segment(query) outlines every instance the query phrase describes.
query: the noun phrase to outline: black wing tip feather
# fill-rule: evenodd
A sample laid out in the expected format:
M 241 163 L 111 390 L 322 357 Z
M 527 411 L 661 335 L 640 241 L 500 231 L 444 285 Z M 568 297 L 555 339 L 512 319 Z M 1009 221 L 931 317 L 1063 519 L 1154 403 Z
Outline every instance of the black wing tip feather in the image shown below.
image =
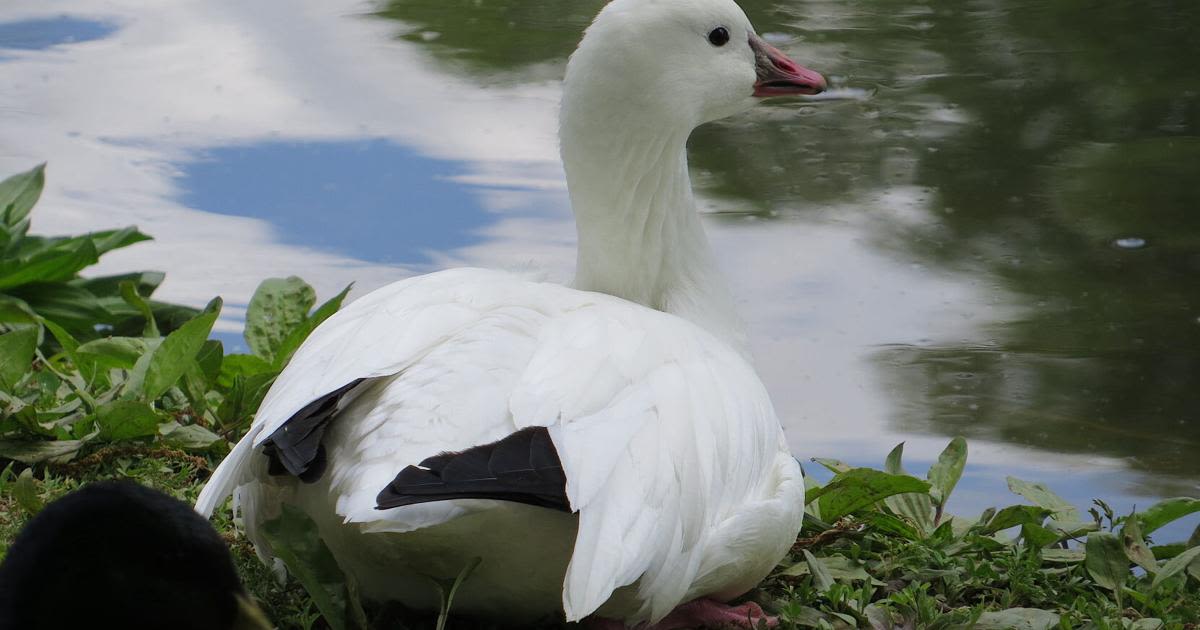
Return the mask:
M 418 466 L 407 466 L 378 494 L 376 509 L 381 510 L 422 503 L 456 499 L 489 499 L 520 503 L 571 512 L 566 492 L 566 478 L 557 453 L 545 427 L 527 427 L 494 442 L 455 452 L 448 452 L 427 458 Z
M 343 397 L 365 380 L 360 378 L 312 401 L 295 413 L 269 436 L 263 443 L 263 454 L 269 458 L 268 473 L 275 476 L 289 474 L 306 483 L 314 483 L 322 476 L 327 467 L 326 451 L 322 441 L 324 433 L 338 409 L 338 404 Z

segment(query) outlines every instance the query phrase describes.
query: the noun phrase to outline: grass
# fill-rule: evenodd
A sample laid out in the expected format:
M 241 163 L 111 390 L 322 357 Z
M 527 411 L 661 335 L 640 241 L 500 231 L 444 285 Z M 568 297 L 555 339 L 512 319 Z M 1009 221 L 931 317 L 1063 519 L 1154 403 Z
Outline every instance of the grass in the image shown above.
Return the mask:
M 269 279 L 260 286 L 247 309 L 247 354 L 225 354 L 221 343 L 207 338 L 222 306 L 218 298 L 201 311 L 149 299 L 162 277 L 152 271 L 89 279 L 79 275 L 105 252 L 149 238 L 133 228 L 64 238 L 29 237 L 30 214 L 40 194 L 45 172 L 39 167 L 0 182 L 0 483 L 0 549 L 5 549 L 23 524 L 45 504 L 91 481 L 127 477 L 191 503 L 214 466 L 249 425 L 264 393 L 306 335 L 341 306 L 346 290 L 318 307 L 314 290 L 299 278 Z M 1169 498 L 1135 514 L 1117 515 L 1099 499 L 1085 514 L 1041 484 L 1010 478 L 1008 487 L 1023 500 L 967 519 L 945 509 L 967 463 L 967 443 L 956 437 L 922 479 L 903 470 L 901 444 L 878 469 L 853 467 L 831 459 L 812 460 L 834 474 L 823 486 L 809 478 L 804 529 L 777 571 L 748 596 L 779 615 L 782 628 L 998 628 L 1193 629 L 1200 618 L 1200 527 L 1188 540 L 1160 544 L 1153 538 L 1163 525 L 1200 511 L 1200 498 Z M 443 585 L 447 603 L 440 613 L 406 611 L 394 606 L 361 608 L 331 557 L 305 519 L 289 519 L 286 528 L 308 542 L 288 557 L 291 578 L 281 584 L 272 570 L 260 563 L 225 511 L 212 522 L 228 542 L 248 589 L 280 628 L 491 628 L 498 622 L 447 617 L 455 585 Z M 564 627 L 548 619 L 544 628 Z

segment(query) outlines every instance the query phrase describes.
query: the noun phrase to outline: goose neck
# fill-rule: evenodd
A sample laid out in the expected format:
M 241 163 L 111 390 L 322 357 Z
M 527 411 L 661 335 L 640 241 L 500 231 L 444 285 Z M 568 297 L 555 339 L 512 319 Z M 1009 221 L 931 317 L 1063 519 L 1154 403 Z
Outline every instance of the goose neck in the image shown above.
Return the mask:
M 688 319 L 742 349 L 745 341 L 728 292 L 720 279 L 695 206 L 688 172 L 686 144 L 691 128 L 674 128 L 668 125 L 639 124 L 635 118 L 624 117 L 601 124 L 585 118 L 581 123 L 564 112 L 561 131 L 563 160 L 577 226 L 579 244 L 575 288 L 609 294 Z

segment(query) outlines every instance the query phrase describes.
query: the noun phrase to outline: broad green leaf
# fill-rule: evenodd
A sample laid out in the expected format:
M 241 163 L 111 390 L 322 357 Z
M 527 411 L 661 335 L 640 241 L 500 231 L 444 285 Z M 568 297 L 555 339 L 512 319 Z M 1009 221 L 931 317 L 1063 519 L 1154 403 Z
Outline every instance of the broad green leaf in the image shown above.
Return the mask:
M 1164 581 L 1188 569 L 1193 562 L 1200 558 L 1200 547 L 1194 547 L 1167 561 L 1155 575 L 1151 588 L 1153 589 L 1161 585 Z
M 1096 532 L 1089 535 L 1085 545 L 1086 558 L 1085 565 L 1088 572 L 1099 586 L 1114 592 L 1120 608 L 1122 589 L 1130 572 L 1130 564 L 1121 541 L 1116 535 L 1108 532 Z
M 20 507 L 26 511 L 29 515 L 36 515 L 44 507 L 44 503 L 41 498 L 38 492 L 36 482 L 34 481 L 31 468 L 27 468 L 21 472 L 13 486 L 12 495 Z
M 284 503 L 280 517 L 262 524 L 260 530 L 275 553 L 284 563 L 291 574 L 297 578 L 333 630 L 345 630 L 346 624 L 345 577 L 332 555 L 321 539 L 317 527 L 307 515 L 298 508 Z
M 203 347 L 219 314 L 222 302 L 219 298 L 214 298 L 200 315 L 186 323 L 168 335 L 149 357 L 141 393 L 146 401 L 152 401 L 163 395 L 184 373 Z
M 20 299 L 43 318 L 55 321 L 73 334 L 86 340 L 94 337 L 97 323 L 105 323 L 111 320 L 111 315 L 95 295 L 85 289 L 61 282 L 27 285 L 10 290 L 12 295 Z
M 1050 548 L 1041 550 L 1042 559 L 1047 562 L 1060 563 L 1079 563 L 1084 561 L 1086 557 L 1084 550 L 1075 549 Z
M 928 492 L 895 495 L 885 500 L 885 505 L 898 515 L 906 519 L 914 525 L 921 537 L 928 535 L 934 528 L 934 513 L 933 500 Z M 884 469 L 887 473 L 897 475 L 909 475 L 902 467 L 903 448 L 905 444 L 901 442 L 889 452 L 885 460 Z
M 1162 630 L 1165 626 L 1164 622 L 1160 619 L 1156 618 L 1143 618 L 1132 622 L 1127 626 L 1128 630 Z
M 168 422 L 159 427 L 159 431 L 167 444 L 188 450 L 206 450 L 222 440 L 220 436 L 205 428 L 198 425 L 180 425 L 175 422 Z
M 978 630 L 1048 630 L 1058 627 L 1060 620 L 1059 615 L 1046 610 L 1026 608 L 1011 608 L 1007 610 L 984 612 L 972 627 Z
M 315 290 L 298 277 L 292 276 L 287 278 L 270 278 L 260 284 L 248 305 L 244 335 L 247 343 L 255 354 L 277 365 L 276 357 L 285 339 L 295 328 L 303 323 L 316 300 Z
M 38 329 L 33 327 L 25 327 L 0 335 L 0 390 L 11 391 L 24 375 L 32 371 L 32 362 L 36 351 L 38 340 Z
M 1028 547 L 1035 548 L 1043 548 L 1058 541 L 1060 536 L 1055 532 L 1035 523 L 1025 523 L 1021 525 L 1021 535 Z
M 965 439 L 961 437 L 955 437 L 941 453 L 937 461 L 930 467 L 927 477 L 931 485 L 929 494 L 936 506 L 944 506 L 956 485 L 961 477 L 967 458 L 967 444 Z
M 137 243 L 152 240 L 151 236 L 141 233 L 134 225 L 119 229 L 89 233 L 85 236 L 91 239 L 99 255 Z
M 215 386 L 218 380 L 224 357 L 223 352 L 223 346 L 221 342 L 217 340 L 209 339 L 203 345 L 197 356 L 196 360 L 202 374 L 207 383 L 210 387 Z
M 140 357 L 160 344 L 148 344 L 146 340 L 133 337 L 111 337 L 82 343 L 75 351 L 80 361 L 91 361 L 104 368 L 132 369 Z
M 863 520 L 871 527 L 882 532 L 915 541 L 920 539 L 925 535 L 908 522 L 885 512 L 873 511 L 863 515 Z
M 68 440 L 46 441 L 22 440 L 1 440 L 0 445 L 0 457 L 14 460 L 29 465 L 35 464 L 50 460 L 61 461 L 74 455 L 85 443 L 81 440 Z
M 828 624 L 828 616 L 819 610 L 808 606 L 801 605 L 795 602 L 788 602 L 785 608 L 781 611 L 785 619 L 802 627 L 815 627 L 820 628 L 822 623 Z M 877 612 L 884 610 L 876 607 Z
M 888 473 L 897 475 L 908 474 L 902 467 L 902 459 L 904 446 L 905 442 L 901 442 L 890 451 L 885 460 L 884 471 Z
M 1145 542 L 1139 526 L 1139 519 L 1131 517 L 1126 520 L 1121 531 L 1121 537 L 1128 559 L 1140 566 L 1150 574 L 1155 574 L 1159 569 L 1153 553 L 1149 549 Z
M 982 527 L 982 533 L 991 534 L 1012 527 L 1028 524 L 1041 525 L 1051 511 L 1041 507 L 1022 505 L 1016 505 L 1007 507 L 997 512 L 987 524 Z
M 7 295 L 0 294 L 0 323 L 13 324 L 33 324 L 39 322 L 39 316 L 27 303 L 20 299 Z
M 1141 513 L 1137 513 L 1140 522 L 1142 533 L 1147 535 L 1167 524 L 1190 514 L 1200 511 L 1200 499 L 1181 497 L 1162 500 Z
M 230 388 L 233 384 L 233 379 L 238 376 L 247 377 L 260 374 L 273 374 L 277 372 L 276 368 L 270 363 L 256 355 L 244 354 L 230 354 L 223 357 L 217 384 L 224 388 Z
M 1187 547 L 1200 546 L 1200 524 L 1198 524 L 1186 543 Z
M 872 579 L 862 563 L 843 556 L 835 554 L 830 556 L 818 557 L 817 561 L 822 565 L 829 577 L 835 580 L 858 581 L 868 581 Z M 779 575 L 794 576 L 807 575 L 811 573 L 807 559 L 803 562 L 799 562 L 779 573 Z
M 122 299 L 127 303 L 137 309 L 146 322 L 142 334 L 143 337 L 159 337 L 160 333 L 151 308 L 148 302 L 137 292 L 136 285 L 131 281 L 120 282 L 119 289 Z
M 1072 522 L 1080 521 L 1079 511 L 1073 505 L 1050 490 L 1043 484 L 1039 482 L 1028 482 L 1008 475 L 1006 479 L 1008 487 L 1011 491 L 1023 497 L 1036 505 L 1050 510 L 1056 520 Z
M 0 262 L 0 289 L 7 289 L 35 282 L 56 282 L 68 280 L 85 267 L 98 262 L 98 255 L 92 241 L 84 239 L 69 246 L 57 247 L 37 254 L 27 259 L 13 260 Z
M 96 424 L 100 431 L 99 438 L 110 441 L 118 441 L 156 435 L 163 420 L 151 405 L 146 403 L 128 400 L 111 401 L 100 406 L 95 413 Z
M 827 458 L 812 458 L 812 461 L 821 465 L 833 473 L 838 474 L 847 472 L 853 468 L 840 460 Z
M 1060 540 L 1081 538 L 1091 532 L 1099 530 L 1099 526 L 1095 521 L 1079 522 L 1063 522 L 1052 518 L 1044 524 L 1046 528 L 1057 533 Z
M 1150 547 L 1150 550 L 1156 560 L 1168 560 L 1181 554 L 1190 547 L 1184 543 L 1173 543 L 1171 544 L 1157 545 Z
M 846 515 L 897 494 L 928 491 L 929 483 L 912 477 L 901 475 L 894 475 L 866 468 L 857 468 L 837 475 L 827 484 L 806 496 L 806 500 L 819 500 L 821 514 L 823 519 L 832 522 Z
M 95 365 L 90 362 L 80 360 L 77 353 L 79 343 L 70 333 L 54 322 L 48 319 L 44 319 L 40 322 L 51 334 L 62 348 L 64 353 L 86 381 L 91 381 L 95 376 Z
M 833 584 L 834 580 L 825 567 L 812 553 L 805 549 L 803 553 L 813 580 L 813 585 L 818 593 L 826 593 Z
M 120 296 L 120 284 L 124 282 L 132 282 L 139 295 L 148 296 L 152 295 L 165 279 L 165 273 L 154 271 L 143 271 L 116 275 L 81 278 L 70 281 L 70 285 L 85 289 L 97 295 Z
M 75 363 L 74 355 L 80 344 L 70 333 L 54 322 L 44 318 L 40 323 L 48 330 L 71 360 Z
M 318 326 L 339 310 L 346 296 L 354 285 L 350 283 L 340 293 L 324 303 L 310 316 L 297 326 L 284 338 L 276 352 L 274 365 L 281 370 L 288 362 L 294 353 L 313 331 Z
M 39 198 L 44 186 L 44 172 L 46 164 L 42 163 L 30 170 L 7 178 L 0 183 L 0 222 L 8 226 L 15 226 L 27 216 Z

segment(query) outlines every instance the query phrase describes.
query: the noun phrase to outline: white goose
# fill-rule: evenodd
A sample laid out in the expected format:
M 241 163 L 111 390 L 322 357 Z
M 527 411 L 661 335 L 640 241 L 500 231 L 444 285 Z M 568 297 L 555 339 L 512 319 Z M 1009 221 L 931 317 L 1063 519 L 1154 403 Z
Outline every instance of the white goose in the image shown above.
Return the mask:
M 579 236 L 578 269 L 573 289 L 484 269 L 455 269 L 399 281 L 356 300 L 315 330 L 271 388 L 250 430 L 213 474 L 196 505 L 207 516 L 232 492 L 249 537 L 265 560 L 274 555 L 258 528 L 289 502 L 314 519 L 324 540 L 367 598 L 436 609 L 438 598 L 428 578 L 452 578 L 476 557 L 483 560 L 455 597 L 455 610 L 519 619 L 562 611 L 569 621 L 592 616 L 628 624 L 661 622 L 660 628 L 740 621 L 763 614 L 755 606 L 722 606 L 766 577 L 792 543 L 802 521 L 803 482 L 765 390 L 750 364 L 730 297 L 720 282 L 693 202 L 684 144 L 695 126 L 750 108 L 759 96 L 819 93 L 825 80 L 762 41 L 732 0 L 614 0 L 599 13 L 567 66 L 560 117 L 562 155 Z

